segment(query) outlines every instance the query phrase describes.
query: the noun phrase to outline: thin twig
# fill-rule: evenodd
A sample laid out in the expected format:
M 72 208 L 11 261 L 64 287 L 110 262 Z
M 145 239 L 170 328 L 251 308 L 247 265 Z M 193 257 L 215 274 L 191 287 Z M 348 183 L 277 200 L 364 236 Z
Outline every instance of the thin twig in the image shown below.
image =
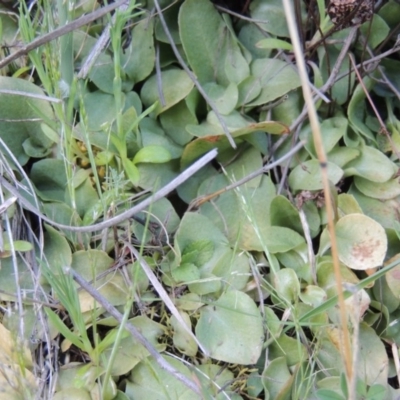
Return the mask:
M 200 388 L 183 374 L 177 370 L 168 362 L 163 358 L 160 354 L 140 332 L 135 326 L 128 322 L 125 323 L 125 329 L 145 348 L 156 361 L 160 367 L 168 372 L 197 394 L 201 394 Z M 107 312 L 119 322 L 121 323 L 123 319 L 123 315 L 113 306 L 95 289 L 86 282 L 77 272 L 70 268 L 68 271 L 76 282 L 96 300 Z
M 193 164 L 174 179 L 153 195 L 149 197 L 142 202 L 126 211 L 108 220 L 96 224 L 80 227 L 60 224 L 45 216 L 35 207 L 21 195 L 20 191 L 10 184 L 4 177 L 0 176 L 0 183 L 10 192 L 19 199 L 19 202 L 27 209 L 35 214 L 44 221 L 60 229 L 75 232 L 82 232 L 80 233 L 99 231 L 121 223 L 147 208 L 151 204 L 162 198 L 163 198 L 171 192 L 197 172 L 210 161 L 215 158 L 217 154 L 217 150 L 215 148 L 205 155 Z

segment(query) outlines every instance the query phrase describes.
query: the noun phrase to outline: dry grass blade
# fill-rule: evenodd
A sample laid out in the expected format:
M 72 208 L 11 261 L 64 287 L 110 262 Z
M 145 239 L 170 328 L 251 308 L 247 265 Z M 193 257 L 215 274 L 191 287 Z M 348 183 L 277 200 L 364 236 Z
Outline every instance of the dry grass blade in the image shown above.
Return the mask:
M 290 1 L 288 0 L 283 0 L 284 7 L 289 30 L 300 75 L 302 82 L 303 93 L 308 112 L 314 143 L 320 164 L 328 222 L 328 228 L 330 236 L 332 252 L 332 256 L 339 303 L 342 332 L 341 338 L 342 346 L 342 352 L 345 362 L 347 378 L 351 383 L 353 377 L 351 350 L 346 311 L 342 286 L 342 281 L 340 269 L 335 231 L 333 206 L 331 201 L 330 186 L 326 170 L 327 160 L 325 152 L 322 143 L 321 133 L 317 115 L 309 86 L 307 73 L 303 55 L 301 49 Z

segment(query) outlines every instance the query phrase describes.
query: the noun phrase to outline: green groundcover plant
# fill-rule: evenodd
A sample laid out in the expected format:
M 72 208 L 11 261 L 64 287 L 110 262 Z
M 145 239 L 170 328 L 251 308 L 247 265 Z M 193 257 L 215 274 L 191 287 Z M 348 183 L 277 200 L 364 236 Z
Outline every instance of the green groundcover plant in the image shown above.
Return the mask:
M 241 1 L 181 0 L 116 1 L 42 1 L 0 3 L 0 211 L 2 232 L 0 244 L 0 399 L 278 399 L 345 399 L 392 400 L 399 398 L 400 237 L 399 232 L 400 72 L 398 29 L 400 22 L 400 2 L 393 0 L 263 0 Z M 311 91 L 311 107 L 307 101 L 307 90 Z

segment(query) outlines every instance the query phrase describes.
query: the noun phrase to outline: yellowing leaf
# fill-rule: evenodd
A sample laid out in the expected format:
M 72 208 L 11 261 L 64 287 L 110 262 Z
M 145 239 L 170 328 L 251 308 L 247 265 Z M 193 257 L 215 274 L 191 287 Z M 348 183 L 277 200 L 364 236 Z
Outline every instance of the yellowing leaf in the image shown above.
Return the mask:
M 350 268 L 360 270 L 364 270 L 380 266 L 382 264 L 386 254 L 388 244 L 386 234 L 384 228 L 373 219 L 362 214 L 350 214 L 341 218 L 336 225 L 336 231 L 339 257 L 340 261 Z

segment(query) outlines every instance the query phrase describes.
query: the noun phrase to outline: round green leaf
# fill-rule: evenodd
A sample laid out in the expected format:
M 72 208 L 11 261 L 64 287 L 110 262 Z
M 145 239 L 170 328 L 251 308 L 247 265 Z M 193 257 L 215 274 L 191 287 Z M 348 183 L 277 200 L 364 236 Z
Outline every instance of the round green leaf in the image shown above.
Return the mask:
M 238 100 L 238 89 L 236 85 L 232 83 L 226 88 L 213 82 L 210 82 L 204 86 L 204 90 L 205 90 L 207 94 L 214 103 L 218 110 L 221 114 L 226 115 L 230 114 L 235 108 Z
M 279 357 L 270 362 L 263 372 L 262 377 L 263 382 L 269 396 L 267 399 L 289 399 L 291 388 L 293 383 L 294 375 L 291 375 L 290 371 L 288 367 L 286 357 Z
M 313 285 L 308 285 L 305 289 L 300 292 L 299 296 L 302 301 L 306 304 L 312 305 L 314 308 L 322 304 L 327 299 L 327 295 L 325 291 L 321 288 L 317 286 Z
M 344 264 L 353 269 L 364 270 L 380 266 L 383 262 L 387 249 L 387 237 L 384 228 L 373 219 L 362 214 L 349 214 L 340 219 L 336 225 L 336 230 L 339 258 Z
M 368 39 L 368 45 L 373 49 L 379 45 L 386 38 L 389 33 L 390 29 L 384 19 L 377 14 L 373 16 L 372 22 L 369 21 L 364 23 L 360 28 L 360 32 Z M 359 50 L 363 48 L 364 44 L 358 43 Z
M 170 108 L 188 95 L 192 89 L 194 84 L 187 74 L 187 73 L 179 69 L 172 69 L 161 72 L 162 92 L 164 97 L 165 105 L 162 105 L 159 96 L 159 89 L 157 81 L 157 76 L 155 75 L 147 79 L 141 90 L 141 97 L 143 102 L 146 107 L 149 107 L 157 101 L 159 102 L 154 111 L 155 116 Z
M 106 151 L 101 151 L 96 154 L 95 158 L 95 162 L 96 166 L 102 166 L 107 165 L 111 162 L 114 157 L 114 155 L 112 152 L 105 150 Z
M 385 182 L 392 178 L 399 168 L 384 154 L 380 151 L 371 147 L 366 146 L 362 148 L 360 156 L 346 165 L 344 172 L 346 177 L 351 176 L 359 176 L 364 178 L 373 182 Z
M 142 163 L 163 163 L 168 162 L 171 158 L 169 151 L 163 147 L 154 145 L 150 145 L 143 148 L 138 151 L 133 160 L 133 164 Z
M 126 335 L 124 336 L 119 344 L 115 361 L 110 367 L 112 376 L 118 376 L 126 374 L 130 371 L 145 358 L 149 355 L 148 351 L 131 335 L 125 331 Z M 160 352 L 165 350 L 166 345 L 159 340 L 167 332 L 164 326 L 144 316 L 138 316 L 129 320 L 130 324 L 132 325 L 142 333 L 155 349 L 156 349 Z M 109 332 L 103 341 L 100 346 L 104 346 L 108 344 L 108 339 L 110 342 L 108 346 L 102 354 L 101 365 L 105 367 L 109 366 L 115 338 L 119 329 L 118 327 Z
M 135 83 L 141 81 L 151 74 L 153 70 L 155 62 L 155 54 L 153 32 L 153 20 L 144 19 L 136 24 L 134 26 L 131 33 L 131 39 L 129 47 L 124 52 L 122 56 L 122 63 L 124 67 L 124 70 L 127 74 Z
M 259 96 L 247 105 L 252 106 L 258 106 L 272 101 L 284 95 L 290 91 L 300 86 L 301 82 L 298 74 L 291 64 L 285 62 L 278 59 L 257 59 L 252 62 L 251 67 L 251 74 L 257 78 L 258 78 L 256 84 L 262 87 L 262 90 Z
M 358 365 L 364 366 L 358 370 L 358 375 L 360 379 L 368 385 L 378 384 L 387 385 L 389 362 L 385 347 L 382 341 L 378 336 L 374 329 L 364 323 L 360 323 L 359 334 L 359 346 Z
M 275 274 L 273 278 L 274 286 L 276 290 L 278 297 L 283 298 L 289 303 L 293 303 L 297 301 L 300 291 L 300 284 L 295 272 L 293 269 L 286 268 L 280 270 Z
M 315 159 L 297 165 L 292 171 L 289 176 L 289 185 L 293 191 L 310 190 L 323 190 L 322 177 L 322 172 L 319 161 Z M 333 184 L 337 184 L 343 175 L 342 169 L 328 161 L 326 170 L 329 181 Z
M 253 300 L 245 293 L 238 291 L 230 291 L 221 295 L 219 299 L 211 305 L 203 307 L 200 311 L 200 317 L 196 327 L 196 335 L 199 340 L 209 352 L 211 357 L 221 361 L 245 365 L 256 363 L 261 354 L 264 337 L 262 319 L 259 311 Z
M 400 196 L 400 186 L 399 179 L 395 178 L 385 182 L 373 182 L 364 178 L 356 176 L 354 179 L 354 183 L 358 190 L 366 196 L 376 199 L 385 200 L 393 199 Z
M 190 390 L 170 372 L 162 369 L 154 358 L 149 358 L 139 363 L 132 371 L 129 378 L 126 382 L 125 392 L 129 399 L 134 400 L 169 400 L 173 399 L 186 400 L 194 400 L 194 392 Z M 189 380 L 193 379 L 190 370 L 179 360 L 173 357 L 165 356 L 165 360 L 181 373 Z
M 281 0 L 270 0 L 266 1 L 262 0 L 255 0 L 250 3 L 250 7 L 251 17 L 255 19 L 265 21 L 265 23 L 261 23 L 259 24 L 262 30 L 270 33 L 275 36 L 284 37 L 290 37 L 286 20 L 283 4 Z M 301 16 L 303 20 L 306 15 L 304 5 L 305 4 L 301 3 Z
M 182 325 L 176 318 L 175 316 L 171 316 L 171 324 L 174 331 L 173 336 L 173 342 L 175 347 L 181 352 L 189 356 L 196 356 L 198 349 L 198 344 L 194 341 L 193 337 L 189 335 L 187 331 Z M 186 312 L 180 311 L 180 314 L 187 326 L 191 329 L 191 323 L 190 316 Z

